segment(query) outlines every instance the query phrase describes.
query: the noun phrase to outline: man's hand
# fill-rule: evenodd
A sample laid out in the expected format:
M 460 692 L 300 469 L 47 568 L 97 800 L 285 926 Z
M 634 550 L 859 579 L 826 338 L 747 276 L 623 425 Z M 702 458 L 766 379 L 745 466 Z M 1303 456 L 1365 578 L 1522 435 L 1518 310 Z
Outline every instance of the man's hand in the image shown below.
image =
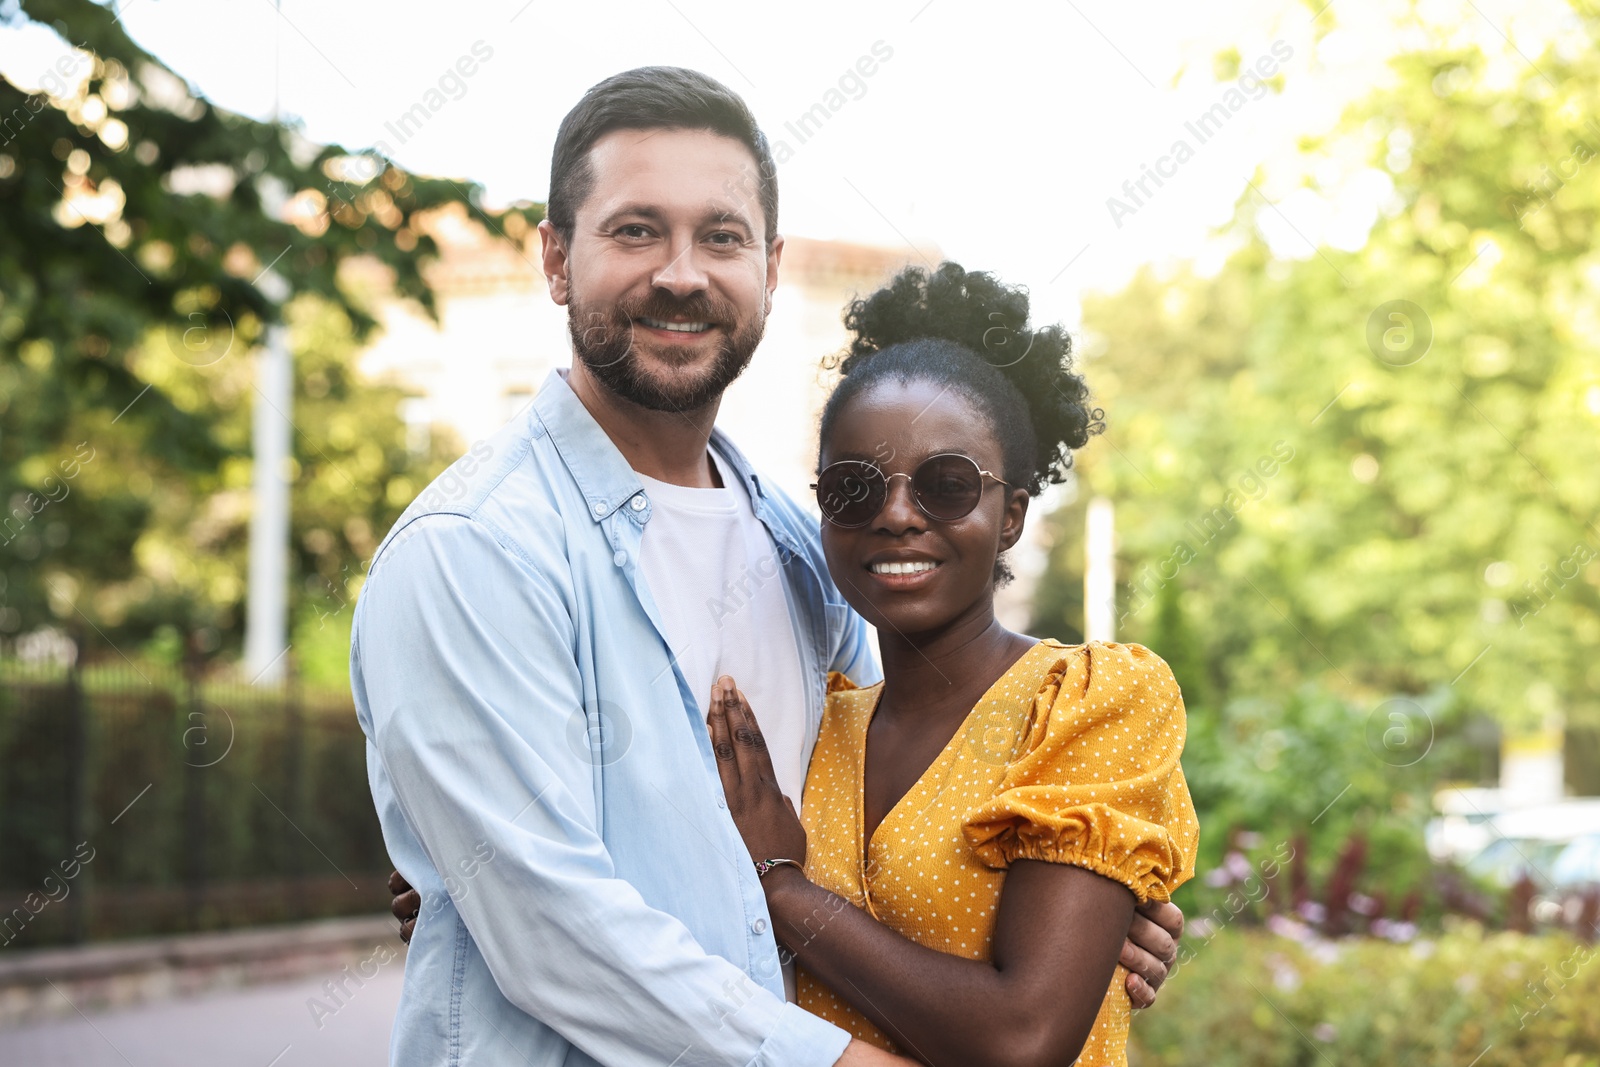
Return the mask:
M 400 922 L 400 937 L 404 943 L 409 944 L 420 909 L 421 901 L 420 894 L 396 871 L 392 871 L 388 881 L 388 886 L 393 896 L 391 903 L 391 912 Z
M 1129 971 L 1126 983 L 1127 991 L 1134 1008 L 1145 1008 L 1154 1004 L 1158 993 L 1178 955 L 1177 945 L 1185 925 L 1182 910 L 1172 903 L 1152 901 L 1137 908 L 1118 962 Z
M 916 1061 L 900 1057 L 853 1038 L 842 1055 L 835 1063 L 835 1067 L 916 1067 Z

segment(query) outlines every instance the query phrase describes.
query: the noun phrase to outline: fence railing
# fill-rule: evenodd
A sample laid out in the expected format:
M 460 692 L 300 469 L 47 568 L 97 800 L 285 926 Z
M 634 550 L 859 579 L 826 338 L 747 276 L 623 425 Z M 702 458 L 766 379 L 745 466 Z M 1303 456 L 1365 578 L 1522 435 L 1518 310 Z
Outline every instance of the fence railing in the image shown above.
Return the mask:
M 270 688 L 196 677 L 142 665 L 79 668 L 31 665 L 0 660 L 0 949 L 378 911 L 388 900 L 382 879 L 390 867 L 368 791 L 363 737 L 348 698 L 305 695 L 292 681 Z

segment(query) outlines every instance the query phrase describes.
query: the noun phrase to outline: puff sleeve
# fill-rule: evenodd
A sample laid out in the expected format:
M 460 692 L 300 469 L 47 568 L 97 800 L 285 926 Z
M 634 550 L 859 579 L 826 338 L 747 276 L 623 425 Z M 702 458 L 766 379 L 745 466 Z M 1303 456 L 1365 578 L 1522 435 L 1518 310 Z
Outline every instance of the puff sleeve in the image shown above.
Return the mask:
M 1180 689 L 1165 662 L 1143 646 L 1095 643 L 1073 648 L 1048 675 L 1037 694 L 1018 749 L 993 796 L 967 816 L 962 828 L 967 841 L 985 865 L 1002 869 L 1018 858 L 1082 866 L 1128 887 L 1141 902 L 1164 900 L 1193 873 L 1198 839 L 1198 825 L 1179 760 L 1187 729 Z

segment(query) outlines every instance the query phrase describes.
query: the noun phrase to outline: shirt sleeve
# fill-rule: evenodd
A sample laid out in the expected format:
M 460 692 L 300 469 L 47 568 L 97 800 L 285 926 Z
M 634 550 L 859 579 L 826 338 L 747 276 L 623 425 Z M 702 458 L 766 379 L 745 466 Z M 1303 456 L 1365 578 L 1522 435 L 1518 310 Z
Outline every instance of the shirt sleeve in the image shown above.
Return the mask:
M 1012 761 L 996 794 L 967 817 L 963 829 L 968 842 L 986 865 L 1002 869 L 1018 858 L 1081 866 L 1127 886 L 1141 902 L 1164 900 L 1193 873 L 1199 829 L 1179 760 L 1185 739 L 1186 719 L 1180 691 L 1166 663 L 1141 645 L 1095 644 L 1072 650 L 1047 677 L 1036 697 L 1021 754 Z
M 649 906 L 632 884 L 616 876 L 606 845 L 597 834 L 591 766 L 567 742 L 569 719 L 584 704 L 573 621 L 552 581 L 475 519 L 433 515 L 415 522 L 385 554 L 361 597 L 353 658 L 370 717 L 370 735 L 404 818 L 438 872 L 487 854 L 474 876 L 473 891 L 452 901 L 504 997 L 601 1063 L 833 1065 L 850 1039 L 846 1033 L 780 1000 L 726 960 L 706 953 L 679 919 Z M 738 1010 L 727 1010 L 731 990 Z
M 871 686 L 882 680 L 882 672 L 874 654 L 871 627 L 851 608 L 841 603 L 828 605 L 828 611 L 839 614 L 843 621 L 834 650 L 833 660 L 827 667 L 830 674 L 837 671 L 859 686 Z

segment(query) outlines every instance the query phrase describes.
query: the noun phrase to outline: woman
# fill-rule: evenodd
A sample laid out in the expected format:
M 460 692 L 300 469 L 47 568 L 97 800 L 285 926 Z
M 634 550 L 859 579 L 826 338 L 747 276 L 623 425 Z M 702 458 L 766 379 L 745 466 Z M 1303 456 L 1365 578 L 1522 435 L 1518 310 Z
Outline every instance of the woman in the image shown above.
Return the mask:
M 836 675 L 806 782 L 802 820 L 777 789 L 756 716 L 730 678 L 718 679 L 707 718 L 729 805 L 762 878 L 779 943 L 798 960 L 800 1005 L 875 1043 L 934 1064 L 1123 1064 L 1130 1010 L 1117 955 L 1137 902 L 1165 898 L 1192 873 L 1198 829 L 1178 759 L 1186 732 L 1181 696 L 1166 664 L 1141 646 L 1064 644 L 1012 634 L 993 615 L 994 590 L 1010 576 L 1001 557 L 1020 538 L 1030 497 L 1066 475 L 1072 451 L 1101 427 L 1081 378 L 1070 371 L 1070 338 L 1058 327 L 1028 331 L 1026 294 L 948 262 L 931 275 L 913 268 L 850 309 L 846 321 L 856 335 L 822 419 L 817 489 L 829 571 L 851 605 L 878 630 L 884 683 L 860 690 Z

